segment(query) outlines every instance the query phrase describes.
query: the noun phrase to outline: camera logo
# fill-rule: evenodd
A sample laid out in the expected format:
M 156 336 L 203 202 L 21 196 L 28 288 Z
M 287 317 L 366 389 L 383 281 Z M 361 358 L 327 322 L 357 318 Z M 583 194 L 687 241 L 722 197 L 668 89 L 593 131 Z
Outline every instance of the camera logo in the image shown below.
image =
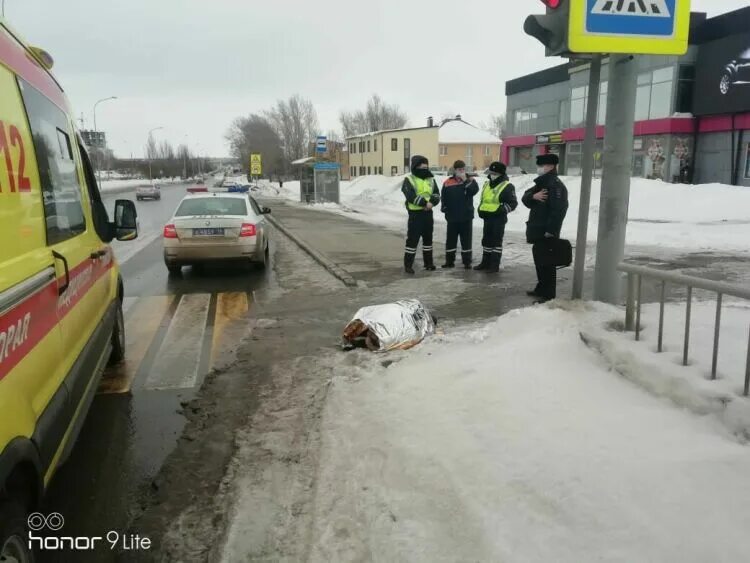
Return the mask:
M 64 518 L 60 513 L 54 512 L 46 516 L 40 513 L 36 512 L 29 515 L 27 520 L 28 528 L 32 531 L 40 531 L 46 529 L 53 531 L 58 531 L 62 529 L 64 525 Z

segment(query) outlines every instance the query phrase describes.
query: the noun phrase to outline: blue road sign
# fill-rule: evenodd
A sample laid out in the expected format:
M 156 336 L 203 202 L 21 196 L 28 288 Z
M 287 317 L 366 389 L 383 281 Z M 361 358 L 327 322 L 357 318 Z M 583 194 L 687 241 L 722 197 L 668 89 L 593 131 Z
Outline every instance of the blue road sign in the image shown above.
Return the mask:
M 586 30 L 591 33 L 646 36 L 669 37 L 674 36 L 676 20 L 676 0 L 588 0 L 588 8 L 586 20 Z
M 578 53 L 621 53 L 644 54 L 683 54 L 687 51 L 690 17 L 690 0 L 570 0 L 570 12 L 568 45 L 571 52 Z
M 325 136 L 318 136 L 316 142 L 316 151 L 322 153 L 328 152 L 327 151 L 327 137 Z

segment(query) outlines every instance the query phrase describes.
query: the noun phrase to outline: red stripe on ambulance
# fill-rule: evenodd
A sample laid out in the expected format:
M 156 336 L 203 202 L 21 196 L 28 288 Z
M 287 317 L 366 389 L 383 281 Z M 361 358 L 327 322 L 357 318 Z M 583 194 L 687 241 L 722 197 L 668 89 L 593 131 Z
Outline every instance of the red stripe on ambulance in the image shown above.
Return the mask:
M 65 284 L 65 277 L 58 278 L 56 283 L 52 281 L 42 289 L 0 317 L 0 381 L 43 340 L 59 321 L 83 299 L 86 294 L 101 277 L 107 274 L 112 266 L 111 249 L 108 249 L 107 255 L 102 260 L 86 260 L 70 271 L 70 285 L 63 295 L 58 296 L 58 288 Z

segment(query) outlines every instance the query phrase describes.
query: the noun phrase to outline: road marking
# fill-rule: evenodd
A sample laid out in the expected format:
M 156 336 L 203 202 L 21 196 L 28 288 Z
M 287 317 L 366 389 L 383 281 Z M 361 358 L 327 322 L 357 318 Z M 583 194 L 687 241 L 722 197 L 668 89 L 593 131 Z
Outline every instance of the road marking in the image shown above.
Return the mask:
M 121 363 L 108 369 L 102 379 L 98 392 L 104 394 L 124 393 L 129 391 L 134 379 L 167 310 L 173 299 L 173 296 L 154 296 L 142 298 L 125 298 L 123 306 L 124 311 L 128 313 L 125 324 L 126 344 L 126 359 Z
M 122 307 L 123 311 L 123 315 L 127 318 L 130 311 L 138 300 L 138 297 L 125 297 L 123 301 L 123 305 Z
M 230 323 L 239 322 L 245 319 L 250 307 L 247 292 L 229 292 L 219 294 L 217 301 L 216 316 L 214 321 L 211 351 L 210 366 L 213 367 L 218 356 L 221 352 L 222 339 Z
M 185 294 L 181 299 L 156 359 L 151 369 L 145 385 L 146 389 L 178 389 L 191 388 L 196 384 L 211 298 L 210 294 Z

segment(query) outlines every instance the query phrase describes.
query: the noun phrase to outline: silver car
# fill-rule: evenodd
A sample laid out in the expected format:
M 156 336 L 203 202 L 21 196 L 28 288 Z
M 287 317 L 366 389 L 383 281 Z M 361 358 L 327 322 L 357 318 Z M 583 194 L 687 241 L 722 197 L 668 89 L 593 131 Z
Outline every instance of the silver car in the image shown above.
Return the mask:
M 181 273 L 181 266 L 224 261 L 232 261 L 247 265 L 255 263 L 264 268 L 268 262 L 269 250 L 268 230 L 265 216 L 271 209 L 259 207 L 256 201 L 245 193 L 231 193 L 217 189 L 212 191 L 195 193 L 187 196 L 182 200 L 173 217 L 164 228 L 163 235 L 165 264 L 171 274 Z
M 136 197 L 138 201 L 147 199 L 161 200 L 161 194 L 160 187 L 154 183 L 150 185 L 140 186 L 136 188 Z

